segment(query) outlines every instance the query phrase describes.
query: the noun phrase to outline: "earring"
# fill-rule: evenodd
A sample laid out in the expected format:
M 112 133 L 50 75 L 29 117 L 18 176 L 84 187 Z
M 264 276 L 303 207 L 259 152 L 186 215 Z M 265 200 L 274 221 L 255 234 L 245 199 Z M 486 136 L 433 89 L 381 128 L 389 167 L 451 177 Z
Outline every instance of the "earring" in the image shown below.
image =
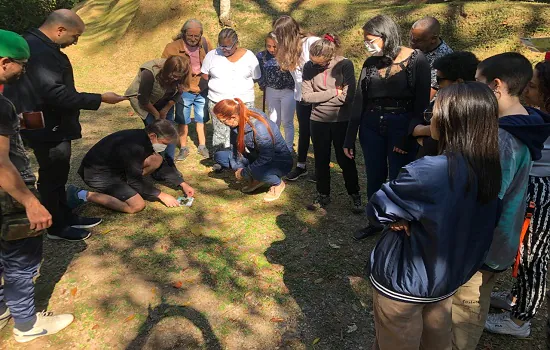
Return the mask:
M 499 90 L 495 89 L 494 88 L 493 92 L 497 98 L 498 100 L 501 96 L 501 92 Z

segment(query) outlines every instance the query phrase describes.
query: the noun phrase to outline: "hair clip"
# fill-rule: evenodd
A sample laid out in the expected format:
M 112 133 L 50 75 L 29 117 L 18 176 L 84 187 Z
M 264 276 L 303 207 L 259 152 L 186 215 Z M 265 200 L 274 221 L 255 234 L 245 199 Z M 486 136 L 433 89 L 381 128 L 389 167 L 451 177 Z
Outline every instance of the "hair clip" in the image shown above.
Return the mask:
M 323 38 L 333 43 L 335 42 L 335 41 L 334 37 L 327 33 L 328 34 L 325 34 Z

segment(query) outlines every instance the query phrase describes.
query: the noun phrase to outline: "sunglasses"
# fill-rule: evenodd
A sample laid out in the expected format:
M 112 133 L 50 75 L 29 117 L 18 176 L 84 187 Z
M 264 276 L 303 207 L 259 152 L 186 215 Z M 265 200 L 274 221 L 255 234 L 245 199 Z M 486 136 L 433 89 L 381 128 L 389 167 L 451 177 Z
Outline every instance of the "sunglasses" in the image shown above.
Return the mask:
M 218 46 L 218 48 L 225 51 L 229 51 L 233 49 L 237 43 L 237 41 L 236 41 L 230 46 L 221 46 L 223 45 Z

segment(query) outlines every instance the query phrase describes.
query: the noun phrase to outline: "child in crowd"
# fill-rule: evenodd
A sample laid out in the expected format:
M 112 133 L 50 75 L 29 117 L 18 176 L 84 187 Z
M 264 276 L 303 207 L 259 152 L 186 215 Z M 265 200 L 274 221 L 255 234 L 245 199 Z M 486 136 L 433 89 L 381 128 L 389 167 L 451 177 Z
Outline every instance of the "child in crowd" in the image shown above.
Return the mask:
M 263 199 L 268 202 L 277 200 L 285 188 L 285 184 L 281 179 L 291 170 L 293 161 L 291 153 L 275 123 L 270 120 L 258 110 L 248 109 L 239 98 L 233 99 L 226 99 L 219 102 L 213 107 L 213 112 L 219 121 L 231 129 L 231 149 L 216 152 L 213 159 L 223 167 L 235 170 L 235 176 L 237 180 L 243 180 L 249 182 L 241 190 L 245 193 L 250 193 L 264 186 L 269 185 L 270 189 Z
M 291 151 L 293 150 L 294 134 L 294 116 L 296 105 L 294 98 L 294 81 L 290 72 L 281 70 L 275 57 L 277 50 L 277 43 L 272 32 L 270 32 L 265 39 L 265 50 L 258 53 L 257 58 L 259 62 L 261 70 L 261 77 L 258 81 L 259 86 L 264 92 L 268 108 L 268 115 L 271 121 L 275 122 L 280 129 L 281 123 L 284 130 L 286 144 Z
M 353 213 L 362 213 L 364 209 L 361 202 L 356 164 L 354 159 L 346 157 L 343 147 L 348 125 L 356 85 L 353 63 L 337 53 L 341 46 L 339 38 L 335 35 L 327 33 L 323 37 L 312 44 L 309 51 L 310 61 L 305 64 L 303 71 L 302 94 L 302 101 L 311 104 L 312 108 L 310 124 L 315 158 L 316 184 L 318 194 L 312 205 L 308 207 L 311 211 L 326 206 L 330 203 L 330 174 L 331 144 L 333 145 L 337 161 L 342 170 L 348 194 L 351 196 L 353 205 L 352 209 Z
M 533 69 L 528 59 L 518 53 L 509 52 L 493 56 L 481 62 L 478 66 L 475 79 L 489 86 L 498 100 L 499 125 L 499 144 L 502 173 L 502 185 L 500 189 L 499 197 L 502 201 L 502 214 L 493 235 L 492 243 L 483 266 L 472 278 L 459 288 L 453 297 L 453 349 L 470 350 L 475 349 L 483 331 L 487 318 L 490 305 L 491 292 L 500 272 L 505 271 L 513 265 L 518 249 L 524 219 L 529 179 L 532 162 L 540 159 L 544 144 L 550 133 L 550 121 L 547 116 L 536 109 L 522 106 L 520 99 L 521 94 L 533 76 Z M 482 142 L 475 146 L 482 146 Z
M 530 333 L 530 322 L 542 305 L 546 289 L 548 263 L 550 252 L 550 223 L 548 219 L 550 215 L 550 139 L 546 139 L 542 153 L 542 158 L 534 163 L 530 173 L 527 194 L 527 201 L 533 201 L 535 205 L 532 218 L 525 238 L 520 261 L 517 279 L 511 292 L 492 292 L 491 304 L 498 308 L 512 311 L 489 315 L 488 319 L 485 324 L 485 329 L 494 333 L 507 334 L 519 337 L 528 337 Z M 533 77 L 524 92 L 524 99 L 527 104 L 539 107 L 542 113 L 550 112 L 550 61 L 539 62 L 535 67 Z
M 501 172 L 498 143 L 498 105 L 494 93 L 482 83 L 452 84 L 440 91 L 435 103 L 431 125 L 431 136 L 438 141 L 441 152 L 438 156 L 426 156 L 404 167 L 395 180 L 386 183 L 371 198 L 367 206 L 368 219 L 378 224 L 389 226 L 371 253 L 370 264 L 370 279 L 374 288 L 373 297 L 376 336 L 374 349 L 383 350 L 450 350 L 452 346 L 452 294 L 480 268 L 489 249 L 498 217 L 499 205 L 498 194 L 501 184 Z

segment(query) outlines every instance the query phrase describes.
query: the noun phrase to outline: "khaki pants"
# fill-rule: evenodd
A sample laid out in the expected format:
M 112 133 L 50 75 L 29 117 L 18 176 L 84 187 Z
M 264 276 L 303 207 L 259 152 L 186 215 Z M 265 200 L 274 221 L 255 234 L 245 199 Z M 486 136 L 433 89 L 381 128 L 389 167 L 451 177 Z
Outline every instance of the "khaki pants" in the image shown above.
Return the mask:
M 475 350 L 482 334 L 489 310 L 491 293 L 495 284 L 497 275 L 496 273 L 485 271 L 478 271 L 470 280 L 460 287 L 456 294 L 452 298 L 453 347 L 454 350 Z
M 452 304 L 451 297 L 437 303 L 425 304 L 417 304 L 400 302 L 385 297 L 374 290 L 373 295 L 373 302 L 376 336 L 373 350 L 450 350 L 452 346 L 452 325 L 451 308 Z

